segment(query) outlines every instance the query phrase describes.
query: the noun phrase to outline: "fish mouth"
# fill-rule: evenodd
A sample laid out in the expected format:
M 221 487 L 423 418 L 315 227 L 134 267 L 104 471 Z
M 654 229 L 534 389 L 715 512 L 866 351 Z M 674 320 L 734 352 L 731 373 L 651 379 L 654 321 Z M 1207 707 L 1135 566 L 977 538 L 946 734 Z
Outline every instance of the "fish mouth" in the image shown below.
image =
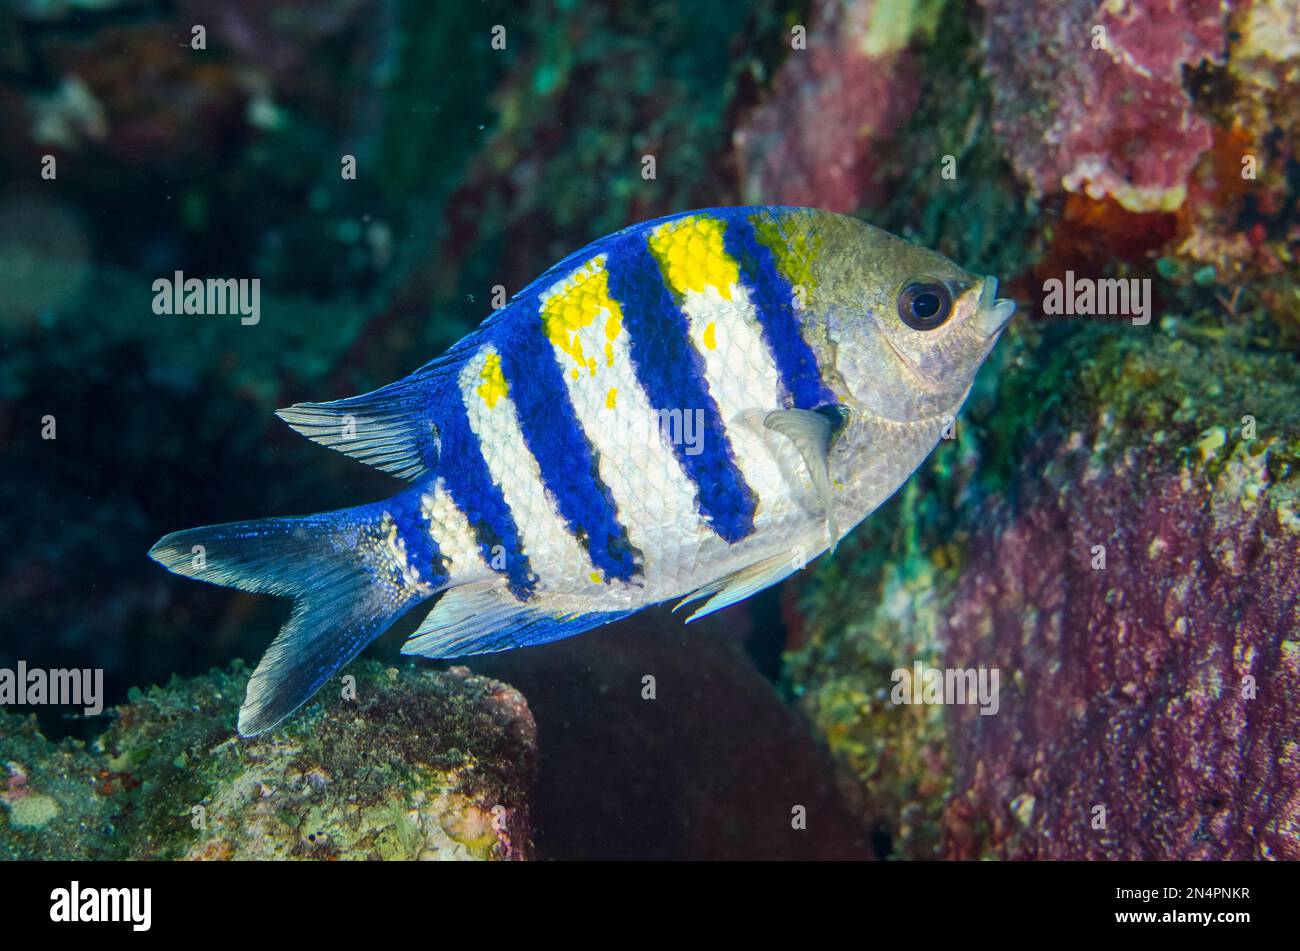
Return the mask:
M 985 278 L 977 311 L 971 322 L 978 331 L 986 338 L 993 338 L 1005 327 L 1015 312 L 1016 304 L 1014 300 L 997 298 L 998 279 L 992 275 Z

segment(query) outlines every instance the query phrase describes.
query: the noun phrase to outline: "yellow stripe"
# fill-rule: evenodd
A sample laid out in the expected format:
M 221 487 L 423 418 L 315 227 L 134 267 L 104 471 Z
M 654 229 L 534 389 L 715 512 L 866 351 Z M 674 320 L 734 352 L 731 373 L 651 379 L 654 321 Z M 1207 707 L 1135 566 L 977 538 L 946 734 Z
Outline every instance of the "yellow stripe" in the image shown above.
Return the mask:
M 779 270 L 792 286 L 803 286 L 805 295 L 816 287 L 813 265 L 821 251 L 822 243 L 816 212 L 803 210 L 783 212 L 761 211 L 750 218 L 757 238 L 772 254 Z
M 486 357 L 480 376 L 482 384 L 477 387 L 477 391 L 489 409 L 493 409 L 501 398 L 508 395 L 508 388 L 501 367 L 500 355 L 495 352 L 489 352 Z
M 558 352 L 568 356 L 575 363 L 571 373 L 576 380 L 583 369 L 594 376 L 598 365 L 597 355 L 585 353 L 579 333 L 594 323 L 602 314 L 606 315 L 604 329 L 607 340 L 613 341 L 622 329 L 622 312 L 619 303 L 610 296 L 604 255 L 599 255 L 578 268 L 543 294 L 540 299 L 540 314 L 545 332 Z M 603 354 L 608 365 L 613 363 L 613 347 L 606 343 Z
M 731 300 L 733 286 L 739 281 L 738 263 L 726 252 L 724 242 L 725 222 L 704 216 L 691 216 L 670 221 L 656 228 L 649 237 L 649 248 L 656 259 L 670 288 L 680 296 L 690 292 L 702 292 L 709 287 L 715 287 L 724 300 Z

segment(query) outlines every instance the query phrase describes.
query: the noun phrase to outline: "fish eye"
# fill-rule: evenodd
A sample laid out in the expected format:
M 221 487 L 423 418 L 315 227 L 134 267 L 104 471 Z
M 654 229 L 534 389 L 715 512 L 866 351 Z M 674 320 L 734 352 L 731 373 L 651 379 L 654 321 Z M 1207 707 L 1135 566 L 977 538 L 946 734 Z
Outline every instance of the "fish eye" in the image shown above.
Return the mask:
M 913 329 L 922 331 L 935 329 L 943 324 L 951 314 L 952 306 L 951 294 L 944 283 L 932 282 L 913 282 L 904 287 L 898 297 L 898 314 L 906 325 Z

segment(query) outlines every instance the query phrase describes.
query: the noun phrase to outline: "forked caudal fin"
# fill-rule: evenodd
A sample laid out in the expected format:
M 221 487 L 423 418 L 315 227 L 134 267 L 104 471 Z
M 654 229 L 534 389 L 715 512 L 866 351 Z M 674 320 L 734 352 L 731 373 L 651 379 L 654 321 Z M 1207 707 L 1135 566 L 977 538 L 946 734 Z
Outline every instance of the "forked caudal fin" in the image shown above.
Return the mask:
M 148 553 L 154 560 L 178 574 L 251 592 L 294 598 L 293 613 L 262 658 L 249 683 L 238 721 L 239 733 L 249 736 L 269 730 L 303 704 L 335 673 L 407 611 L 435 594 L 444 584 L 439 560 L 429 551 L 408 551 L 406 543 L 413 533 L 401 531 L 401 514 L 373 505 L 330 513 L 225 524 L 175 532 L 161 539 Z

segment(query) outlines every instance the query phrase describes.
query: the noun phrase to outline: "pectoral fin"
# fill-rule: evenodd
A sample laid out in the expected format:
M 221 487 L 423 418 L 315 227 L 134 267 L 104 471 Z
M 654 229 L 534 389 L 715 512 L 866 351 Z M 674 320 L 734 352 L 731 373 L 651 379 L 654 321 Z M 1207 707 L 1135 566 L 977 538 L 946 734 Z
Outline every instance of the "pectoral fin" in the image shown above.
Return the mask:
M 836 428 L 835 420 L 822 412 L 799 409 L 784 409 L 769 412 L 764 419 L 765 426 L 789 439 L 799 452 L 822 503 L 832 551 L 838 542 L 839 532 L 833 515 L 832 498 L 832 486 L 828 464 L 830 447 Z

